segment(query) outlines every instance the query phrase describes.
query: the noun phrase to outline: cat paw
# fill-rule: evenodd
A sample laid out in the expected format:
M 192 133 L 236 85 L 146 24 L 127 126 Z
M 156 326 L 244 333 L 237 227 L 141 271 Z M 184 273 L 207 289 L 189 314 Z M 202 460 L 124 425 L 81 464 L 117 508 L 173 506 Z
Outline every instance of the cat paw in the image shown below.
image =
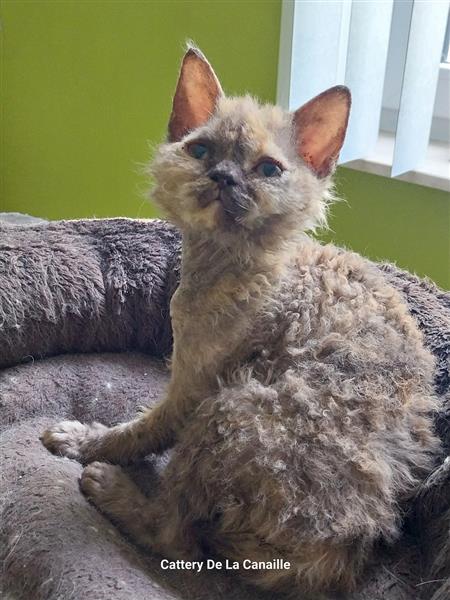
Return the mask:
M 99 508 L 113 508 L 115 501 L 119 500 L 123 495 L 129 484 L 128 478 L 119 466 L 109 464 L 96 461 L 90 464 L 83 470 L 80 481 L 80 487 L 85 496 L 95 504 Z
M 40 439 L 44 446 L 52 453 L 63 456 L 83 462 L 89 459 L 89 449 L 95 439 L 97 439 L 101 431 L 106 429 L 104 426 L 96 423 L 92 425 L 83 424 L 77 421 L 63 421 L 45 430 Z

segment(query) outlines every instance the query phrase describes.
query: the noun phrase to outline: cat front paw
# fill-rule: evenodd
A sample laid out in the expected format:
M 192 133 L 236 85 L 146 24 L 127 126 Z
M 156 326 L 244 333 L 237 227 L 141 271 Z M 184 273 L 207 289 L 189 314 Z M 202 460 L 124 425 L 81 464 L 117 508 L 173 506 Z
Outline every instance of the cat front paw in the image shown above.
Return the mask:
M 55 425 L 44 431 L 40 439 L 45 447 L 52 453 L 63 456 L 83 462 L 89 462 L 92 453 L 93 445 L 103 431 L 108 428 L 98 423 L 90 425 L 83 424 L 78 421 L 63 421 Z

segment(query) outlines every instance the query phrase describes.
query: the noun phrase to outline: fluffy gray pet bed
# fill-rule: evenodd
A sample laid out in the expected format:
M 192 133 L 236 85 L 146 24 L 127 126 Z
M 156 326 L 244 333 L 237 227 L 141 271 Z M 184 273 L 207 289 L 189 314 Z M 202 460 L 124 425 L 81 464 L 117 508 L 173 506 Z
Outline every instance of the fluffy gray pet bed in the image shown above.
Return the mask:
M 0 226 L 0 408 L 2 482 L 0 492 L 2 515 L 0 538 L 4 597 L 20 600 L 165 600 L 171 598 L 187 600 L 261 600 L 275 597 L 244 587 L 236 577 L 218 572 L 162 571 L 158 556 L 145 555 L 128 542 L 96 509 L 87 503 L 77 487 L 82 466 L 68 459 L 52 456 L 39 444 L 39 434 L 51 423 L 68 418 L 112 424 L 133 416 L 139 405 L 154 403 L 162 395 L 168 377 L 163 358 L 170 353 L 171 339 L 168 304 L 178 279 L 180 239 L 176 230 L 162 221 L 138 221 L 114 219 L 64 222 L 29 226 Z M 423 487 L 406 520 L 404 537 L 392 548 L 379 548 L 379 557 L 369 569 L 361 591 L 346 597 L 353 600 L 411 600 L 425 597 L 442 600 L 450 597 L 450 462 L 442 463 Z M 381 267 L 393 284 L 403 292 L 437 359 L 436 386 L 444 405 L 437 418 L 437 427 L 449 451 L 449 415 L 445 413 L 450 379 L 450 295 L 387 264 Z M 164 467 L 165 457 L 146 460 L 132 469 L 149 495 L 158 485 L 158 471 Z

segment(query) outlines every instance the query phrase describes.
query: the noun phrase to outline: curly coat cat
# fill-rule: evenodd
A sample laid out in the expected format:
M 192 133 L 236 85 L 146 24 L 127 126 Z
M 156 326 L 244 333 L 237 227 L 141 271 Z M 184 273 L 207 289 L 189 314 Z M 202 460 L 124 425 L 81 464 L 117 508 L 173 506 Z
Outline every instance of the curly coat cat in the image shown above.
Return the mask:
M 139 543 L 172 558 L 196 559 L 205 551 L 230 559 L 270 560 L 281 557 L 292 564 L 289 570 L 239 571 L 253 583 L 271 589 L 315 592 L 353 588 L 378 539 L 392 540 L 398 534 L 402 505 L 415 490 L 439 450 L 430 415 L 435 405 L 432 390 L 433 360 L 398 293 L 390 288 L 374 266 L 362 257 L 330 245 L 323 246 L 307 237 L 305 232 L 324 220 L 334 166 L 344 139 L 351 99 L 346 87 L 331 88 L 292 114 L 273 106 L 261 106 L 251 97 L 227 98 L 206 58 L 193 47 L 184 56 L 170 120 L 168 142 L 160 146 L 153 163 L 154 199 L 183 231 L 182 278 L 171 304 L 174 344 L 170 382 L 165 401 L 130 422 L 109 429 L 100 424 L 61 423 L 43 433 L 43 442 L 50 450 L 87 463 L 80 483 L 85 495 Z M 118 465 L 176 445 L 156 499 L 146 498 Z

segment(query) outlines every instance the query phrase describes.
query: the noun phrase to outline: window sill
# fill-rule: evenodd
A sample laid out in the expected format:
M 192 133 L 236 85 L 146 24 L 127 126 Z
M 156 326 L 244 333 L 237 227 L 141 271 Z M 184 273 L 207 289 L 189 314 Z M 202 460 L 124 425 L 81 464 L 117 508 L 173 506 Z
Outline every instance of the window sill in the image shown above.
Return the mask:
M 429 187 L 435 188 L 450 192 L 450 158 L 449 147 L 447 143 L 433 141 L 429 144 L 427 154 L 424 160 L 417 170 L 411 171 L 396 177 L 395 179 Z M 365 159 L 360 159 L 343 163 L 342 166 L 390 178 L 395 139 L 394 135 L 387 132 L 380 132 L 376 147 L 372 153 Z

